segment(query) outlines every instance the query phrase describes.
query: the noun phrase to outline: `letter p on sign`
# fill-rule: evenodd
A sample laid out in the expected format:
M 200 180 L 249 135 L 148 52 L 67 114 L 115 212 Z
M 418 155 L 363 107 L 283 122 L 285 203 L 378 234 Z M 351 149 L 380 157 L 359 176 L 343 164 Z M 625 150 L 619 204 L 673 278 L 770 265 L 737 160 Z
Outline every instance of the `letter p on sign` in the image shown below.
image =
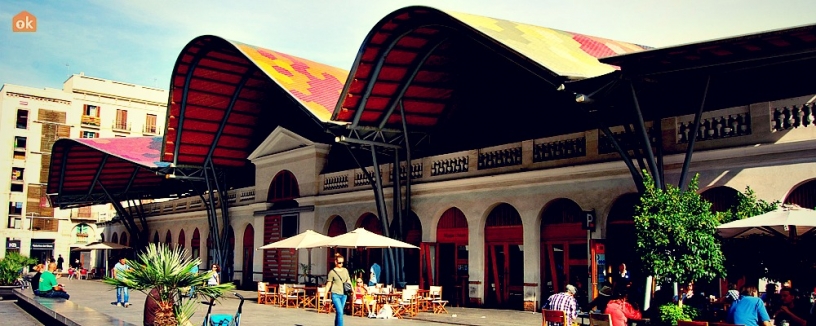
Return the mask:
M 12 32 L 36 32 L 37 28 L 37 20 L 35 16 L 31 14 L 26 11 L 22 11 L 16 15 L 12 19 Z

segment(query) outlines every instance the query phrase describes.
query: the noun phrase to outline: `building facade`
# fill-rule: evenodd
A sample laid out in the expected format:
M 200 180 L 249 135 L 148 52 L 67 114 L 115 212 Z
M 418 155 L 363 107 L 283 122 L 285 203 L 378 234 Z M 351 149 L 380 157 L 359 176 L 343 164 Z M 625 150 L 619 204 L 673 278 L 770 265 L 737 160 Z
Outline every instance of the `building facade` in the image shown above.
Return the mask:
M 111 219 L 114 211 L 107 205 L 62 210 L 51 207 L 45 190 L 51 159 L 51 147 L 58 138 L 79 138 L 157 136 L 163 129 L 166 116 L 167 91 L 160 89 L 93 77 L 81 73 L 70 76 L 63 84 L 63 89 L 43 89 L 7 84 L 0 89 L 0 113 L 3 117 L 0 132 L 10 139 L 0 144 L 0 151 L 8 154 L 10 159 L 0 160 L 0 170 L 12 178 L 0 180 L 0 198 L 4 198 L 0 213 L 7 220 L 0 229 L 0 238 L 4 239 L 4 249 L 0 254 L 2 258 L 10 250 L 41 260 L 62 255 L 68 265 L 69 258 L 85 260 L 90 257 L 81 257 L 69 249 L 102 239 L 95 223 Z

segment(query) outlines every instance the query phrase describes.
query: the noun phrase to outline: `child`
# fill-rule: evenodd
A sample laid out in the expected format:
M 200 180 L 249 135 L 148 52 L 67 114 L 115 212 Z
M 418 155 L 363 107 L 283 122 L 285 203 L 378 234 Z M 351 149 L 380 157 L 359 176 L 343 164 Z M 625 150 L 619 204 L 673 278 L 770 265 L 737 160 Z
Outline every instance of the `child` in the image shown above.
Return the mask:
M 356 285 L 354 290 L 355 296 L 354 304 L 361 304 L 365 306 L 365 310 L 368 314 L 368 318 L 375 318 L 374 307 L 375 301 L 372 296 L 368 294 L 368 290 L 363 282 L 362 278 L 357 278 Z

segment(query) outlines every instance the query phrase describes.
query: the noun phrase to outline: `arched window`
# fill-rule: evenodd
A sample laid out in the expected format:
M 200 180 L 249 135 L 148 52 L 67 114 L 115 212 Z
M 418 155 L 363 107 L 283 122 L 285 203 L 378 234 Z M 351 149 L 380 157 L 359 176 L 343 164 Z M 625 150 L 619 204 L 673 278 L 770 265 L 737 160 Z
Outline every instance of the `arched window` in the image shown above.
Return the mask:
M 272 203 L 281 202 L 295 199 L 299 197 L 299 186 L 296 178 L 290 171 L 282 170 L 275 175 L 270 185 L 267 202 Z
M 116 233 L 115 232 L 111 238 L 111 242 L 114 243 L 118 243 L 118 234 Z
M 128 234 L 125 232 L 123 232 L 120 238 L 120 244 L 128 246 L 129 245 L 128 238 Z
M 169 229 L 166 233 L 165 240 L 165 244 L 170 245 L 172 244 L 172 237 L 171 232 Z
M 186 239 L 185 238 L 185 233 L 183 229 L 181 229 L 179 234 L 178 243 L 179 247 L 183 249 L 184 248 L 185 248 Z

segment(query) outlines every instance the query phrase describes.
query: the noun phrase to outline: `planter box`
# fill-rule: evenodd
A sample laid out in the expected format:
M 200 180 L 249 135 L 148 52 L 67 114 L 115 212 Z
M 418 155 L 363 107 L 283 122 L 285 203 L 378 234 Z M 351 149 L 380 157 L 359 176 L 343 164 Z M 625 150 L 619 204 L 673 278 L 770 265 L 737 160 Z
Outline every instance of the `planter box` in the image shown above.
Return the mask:
M 10 286 L 0 286 L 0 300 L 14 300 L 17 298 L 15 294 L 13 292 L 14 289 L 18 289 L 21 287 L 12 285 Z

